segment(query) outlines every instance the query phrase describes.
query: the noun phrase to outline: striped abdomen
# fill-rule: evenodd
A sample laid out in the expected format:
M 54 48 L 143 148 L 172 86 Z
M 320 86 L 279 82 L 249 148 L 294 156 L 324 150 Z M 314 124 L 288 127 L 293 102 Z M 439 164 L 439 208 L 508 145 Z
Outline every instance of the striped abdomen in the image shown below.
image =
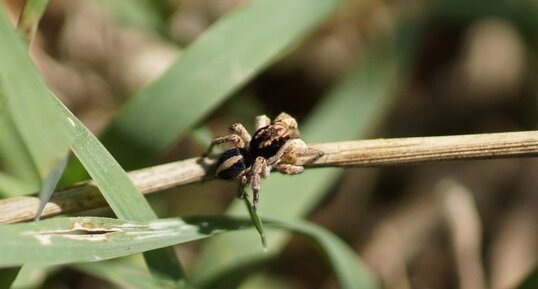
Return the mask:
M 252 165 L 252 163 L 246 150 L 241 148 L 233 148 L 224 152 L 218 159 L 215 174 L 216 178 L 227 179 L 235 179 L 243 175 L 246 170 Z

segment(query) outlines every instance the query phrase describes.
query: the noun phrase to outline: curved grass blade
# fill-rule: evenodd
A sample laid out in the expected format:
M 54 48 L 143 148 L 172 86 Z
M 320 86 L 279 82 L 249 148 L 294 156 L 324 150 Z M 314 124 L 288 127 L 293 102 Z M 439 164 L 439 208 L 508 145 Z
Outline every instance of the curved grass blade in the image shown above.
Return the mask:
M 12 120 L 14 125 L 21 137 L 32 158 L 36 169 L 41 180 L 45 179 L 49 173 L 68 150 L 68 145 L 61 133 L 57 128 L 58 119 L 55 105 L 50 100 L 48 89 L 33 66 L 19 37 L 11 28 L 2 9 L 0 15 L 0 64 L 0 85 L 7 99 L 6 106 L 6 112 Z
M 249 219 L 237 219 L 225 217 L 198 217 L 185 221 L 178 218 L 156 220 L 148 222 L 131 222 L 114 219 L 91 217 L 80 218 L 55 218 L 39 222 L 10 225 L 0 225 L 0 268 L 20 265 L 24 263 L 51 264 L 60 264 L 95 261 L 125 256 L 154 249 L 206 238 L 220 233 L 244 229 L 253 225 Z M 359 262 L 354 252 L 343 242 L 327 230 L 315 225 L 299 221 L 291 221 L 268 220 L 265 224 L 274 228 L 279 228 L 298 233 L 314 240 L 325 253 L 335 272 L 342 288 L 356 288 L 352 284 L 365 286 L 359 288 L 374 288 L 366 270 Z
M 2 164 L 2 168 L 8 177 L 12 176 L 14 181 L 19 180 L 27 186 L 27 190 L 19 192 L 22 194 L 26 194 L 35 192 L 39 189 L 40 181 L 39 176 L 36 171 L 34 163 L 19 133 L 17 132 L 12 120 L 9 115 L 6 108 L 7 103 L 3 110 L 0 109 L 0 138 L 0 160 Z M 18 193 L 16 192 L 6 192 L 11 189 L 8 187 L 2 187 L 0 190 L 4 191 L 4 195 L 13 195 Z M 0 90 L 0 96 L 2 93 Z
M 149 220 L 157 217 L 145 199 L 138 191 L 125 172 L 97 139 L 46 87 L 27 55 L 26 50 L 19 37 L 11 28 L 1 8 L 0 10 L 0 64 L 0 82 L 8 99 L 7 106 L 15 124 L 30 152 L 40 176 L 44 179 L 70 147 L 95 181 L 108 203 L 119 218 L 134 220 Z M 162 275 L 172 272 L 169 277 L 178 280 L 182 270 L 176 258 L 174 262 L 169 258 L 154 262 L 148 262 L 152 270 L 159 270 L 166 266 L 166 271 L 158 272 Z M 174 256 L 171 252 L 154 252 L 159 256 Z M 147 252 L 149 261 L 157 259 L 152 257 L 153 252 Z
M 116 219 L 93 217 L 81 217 L 79 218 L 55 218 L 38 222 L 4 225 L 0 225 L 0 268 L 19 266 L 26 263 L 47 264 L 62 264 L 103 260 L 125 256 L 205 238 L 221 232 L 241 229 L 252 226 L 248 219 L 239 220 L 220 218 L 198 218 L 188 222 L 178 218 L 172 219 L 162 219 L 144 222 L 125 221 Z
M 39 220 L 43 210 L 46 204 L 50 199 L 67 165 L 68 160 L 69 156 L 68 152 L 57 164 L 49 173 L 44 179 L 39 194 L 40 204 L 35 217 L 35 220 Z
M 173 143 L 176 139 L 236 90 L 269 64 L 287 48 L 298 40 L 334 10 L 340 0 L 259 0 L 248 2 L 213 25 L 203 35 L 187 48 L 181 58 L 160 78 L 143 90 L 126 104 L 103 138 L 103 142 L 123 165 L 133 166 L 143 161 L 146 162 Z

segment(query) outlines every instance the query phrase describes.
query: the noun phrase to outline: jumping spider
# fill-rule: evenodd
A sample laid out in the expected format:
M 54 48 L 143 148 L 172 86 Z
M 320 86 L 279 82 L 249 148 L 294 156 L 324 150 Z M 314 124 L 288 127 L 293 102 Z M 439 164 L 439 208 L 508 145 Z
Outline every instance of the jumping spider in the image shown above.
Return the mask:
M 223 179 L 240 180 L 240 190 L 238 194 L 238 198 L 245 198 L 244 188 L 250 183 L 253 191 L 253 209 L 256 210 L 259 198 L 260 179 L 268 176 L 273 167 L 282 174 L 293 175 L 300 173 L 305 169 L 301 166 L 295 165 L 296 156 L 317 158 L 322 154 L 316 150 L 308 148 L 301 138 L 296 120 L 287 113 L 281 113 L 272 121 L 265 115 L 256 116 L 255 127 L 255 132 L 252 137 L 241 123 L 235 123 L 230 126 L 230 134 L 213 139 L 207 151 L 204 156 L 209 155 L 215 145 L 230 143 L 234 146 L 221 154 L 217 161 L 215 174 L 217 178 Z

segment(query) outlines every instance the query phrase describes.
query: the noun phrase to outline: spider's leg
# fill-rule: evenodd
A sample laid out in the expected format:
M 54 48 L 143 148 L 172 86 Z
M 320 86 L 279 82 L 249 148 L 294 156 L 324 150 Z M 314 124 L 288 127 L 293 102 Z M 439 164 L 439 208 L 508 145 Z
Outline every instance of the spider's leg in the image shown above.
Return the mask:
M 271 119 L 265 115 L 260 115 L 256 117 L 255 122 L 255 129 L 256 131 L 271 124 Z
M 256 210 L 259 199 L 260 183 L 261 176 L 263 176 L 267 174 L 267 164 L 266 160 L 262 157 L 257 157 L 252 167 L 251 173 L 250 176 L 250 180 L 253 192 L 253 210 Z
M 304 168 L 303 166 L 299 166 L 285 163 L 277 163 L 279 164 L 275 165 L 276 170 L 283 174 L 290 175 L 294 175 L 299 174 L 303 172 Z
M 205 157 L 209 155 L 214 147 L 214 146 L 219 145 L 226 143 L 233 143 L 236 147 L 240 148 L 244 148 L 245 144 L 241 137 L 235 134 L 231 134 L 224 136 L 215 138 L 211 141 L 210 145 L 207 150 L 202 156 Z
M 248 179 L 246 175 L 243 175 L 240 179 L 239 190 L 237 196 L 240 200 L 241 199 L 245 198 L 246 193 L 245 192 L 245 188 L 248 183 Z
M 319 158 L 324 154 L 322 151 L 309 147 L 300 139 L 294 139 L 287 142 L 280 158 L 281 161 L 288 164 L 296 164 L 300 158 L 302 162 L 309 162 L 315 160 Z
M 238 123 L 235 123 L 231 125 L 229 129 L 232 134 L 237 135 L 240 137 L 244 144 L 244 147 L 248 147 L 251 140 L 251 136 L 242 124 Z

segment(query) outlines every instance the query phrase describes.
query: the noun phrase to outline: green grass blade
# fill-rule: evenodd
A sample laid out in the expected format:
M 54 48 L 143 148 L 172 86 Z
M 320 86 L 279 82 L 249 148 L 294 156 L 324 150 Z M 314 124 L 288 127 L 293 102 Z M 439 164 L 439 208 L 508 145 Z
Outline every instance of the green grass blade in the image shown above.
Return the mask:
M 340 0 L 258 0 L 248 2 L 219 21 L 191 45 L 187 48 L 182 56 L 165 75 L 143 90 L 130 101 L 119 114 L 103 138 L 104 143 L 123 165 L 143 161 L 144 156 L 149 159 L 166 148 L 190 127 L 198 121 L 262 69 L 275 60 L 278 55 L 297 41 L 335 9 Z M 135 144 L 142 146 L 135 151 Z
M 40 175 L 42 179 L 48 176 L 70 147 L 95 181 L 108 203 L 119 218 L 134 220 L 149 220 L 157 217 L 145 199 L 138 191 L 125 172 L 92 133 L 53 95 L 48 90 L 31 62 L 19 37 L 11 28 L 2 10 L 0 10 L 0 76 L 0 81 L 7 99 L 7 106 L 15 124 L 28 148 Z M 157 270 L 165 265 L 171 271 L 182 272 L 178 261 L 171 263 L 164 259 L 156 266 L 149 264 L 152 269 Z M 159 256 L 163 253 L 156 252 Z
M 55 105 L 50 100 L 48 89 L 33 66 L 19 37 L 10 26 L 3 11 L 0 14 L 0 61 L 0 84 L 6 98 L 6 111 L 10 116 L 33 160 L 41 180 L 45 178 L 67 151 L 68 147 L 60 131 L 56 129 L 58 120 Z
M 237 220 L 222 218 L 199 218 L 187 222 L 178 218 L 156 220 L 145 222 L 126 221 L 115 219 L 92 217 L 81 217 L 79 218 L 55 218 L 36 222 L 11 225 L 0 225 L 0 268 L 12 267 L 28 263 L 45 264 L 62 264 L 95 261 L 125 256 L 178 244 L 209 237 L 215 234 L 222 232 L 241 229 L 251 225 L 250 219 Z
M 57 164 L 49 173 L 44 179 L 39 193 L 40 204 L 35 217 L 36 220 L 39 220 L 43 210 L 45 206 L 50 199 L 67 165 L 68 160 L 69 156 L 68 152 Z
M 136 222 L 94 217 L 82 217 L 78 218 L 56 218 L 38 222 L 9 225 L 0 225 L 0 269 L 25 263 L 40 264 L 61 264 L 79 262 L 87 262 L 119 257 L 154 249 L 201 239 L 220 233 L 252 227 L 251 220 L 222 217 L 199 217 L 185 221 L 178 218 L 156 220 L 147 222 Z M 354 288 L 351 284 L 362 285 L 366 288 L 374 288 L 366 270 L 358 261 L 353 251 L 344 243 L 331 233 L 318 226 L 306 222 L 269 220 L 265 223 L 271 227 L 284 229 L 299 233 L 314 240 L 325 253 L 333 267 L 342 288 Z M 103 267 L 87 265 L 87 270 L 92 270 L 100 275 L 104 274 Z M 108 274 L 113 274 L 116 281 L 120 281 L 123 277 L 113 273 L 116 268 L 112 267 Z
M 365 289 L 369 289 L 378 288 L 374 278 L 367 268 L 358 258 L 355 252 L 343 241 L 329 231 L 319 226 L 307 222 L 295 220 L 293 221 L 287 220 L 285 221 L 278 221 L 268 222 L 267 226 L 284 229 L 301 234 L 313 240 L 322 250 L 327 258 L 333 269 L 337 280 L 341 289 L 354 289 L 358 288 Z
M 40 181 L 39 177 L 36 171 L 34 163 L 29 154 L 20 135 L 17 131 L 4 105 L 4 109 L 0 109 L 0 135 L 2 136 L 0 139 L 0 162 L 5 173 L 25 183 L 28 187 L 28 191 L 23 193 L 31 193 L 35 192 L 39 189 Z M 6 191 L 9 188 L 2 188 L 2 191 Z
M 70 267 L 109 282 L 121 288 L 155 289 L 176 288 L 175 285 L 160 279 L 155 279 L 144 270 L 129 265 L 114 261 L 110 262 L 86 263 L 73 265 Z
M 64 107 L 60 112 L 68 124 L 62 127 L 70 138 L 71 147 L 73 151 L 95 181 L 107 202 L 119 218 L 128 220 L 145 221 L 158 218 L 157 217 L 143 196 L 138 190 L 129 178 L 126 173 L 106 149 L 88 129 L 68 110 Z M 168 279 L 175 280 L 180 284 L 184 281 L 182 268 L 173 251 L 173 248 L 163 248 L 152 252 L 148 252 L 144 254 L 149 268 L 157 276 L 167 276 Z M 56 99 L 59 106 L 64 106 Z
M 362 57 L 355 69 L 331 92 L 310 116 L 302 127 L 303 137 L 306 142 L 333 141 L 354 139 L 369 135 L 370 131 L 386 113 L 388 105 L 392 102 L 398 77 L 397 60 L 391 44 L 386 47 L 374 47 Z M 296 218 L 304 215 L 314 207 L 340 174 L 342 170 L 336 169 L 306 170 L 303 174 L 291 177 L 274 174 L 262 184 L 259 213 L 263 218 Z M 196 284 L 215 284 L 215 279 L 225 276 L 226 272 L 253 262 L 268 258 L 272 254 L 263 254 L 254 246 L 255 236 L 254 232 L 247 231 L 217 237 L 209 241 L 202 255 L 193 279 Z M 268 237 L 269 253 L 277 253 L 287 239 L 287 234 L 271 233 Z M 243 207 L 236 204 L 230 208 L 229 213 L 236 215 L 245 213 Z

